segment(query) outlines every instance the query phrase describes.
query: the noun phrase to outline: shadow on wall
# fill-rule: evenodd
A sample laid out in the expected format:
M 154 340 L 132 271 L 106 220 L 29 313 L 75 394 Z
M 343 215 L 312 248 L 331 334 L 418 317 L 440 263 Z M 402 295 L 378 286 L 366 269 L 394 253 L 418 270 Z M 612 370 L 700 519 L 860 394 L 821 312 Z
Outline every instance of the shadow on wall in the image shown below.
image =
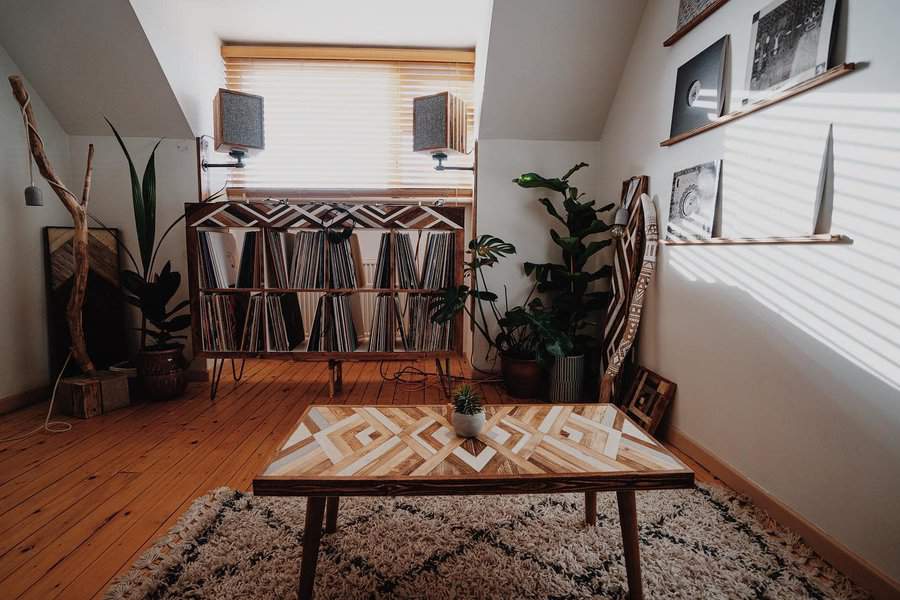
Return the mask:
M 684 248 L 670 254 L 667 264 L 691 281 L 719 282 L 739 289 L 851 363 L 895 389 L 900 390 L 900 178 L 897 159 L 900 154 L 900 94 L 817 94 L 814 101 L 798 101 L 782 109 L 734 124 L 726 133 L 723 172 L 723 236 L 797 235 L 812 232 L 816 187 L 829 123 L 834 122 L 834 205 L 832 232 L 850 235 L 854 245 L 792 247 L 790 251 L 775 251 L 785 246 L 746 246 L 738 252 Z

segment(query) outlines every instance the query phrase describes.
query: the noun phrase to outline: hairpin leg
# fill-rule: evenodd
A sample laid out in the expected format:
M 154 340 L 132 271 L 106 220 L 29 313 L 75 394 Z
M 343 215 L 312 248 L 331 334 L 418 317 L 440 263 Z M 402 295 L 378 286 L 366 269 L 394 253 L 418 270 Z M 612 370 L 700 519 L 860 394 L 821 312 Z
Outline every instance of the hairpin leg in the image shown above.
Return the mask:
M 246 359 L 241 359 L 240 363 L 240 367 L 239 371 L 236 371 L 235 363 L 235 359 L 231 359 L 231 366 L 234 382 L 240 382 L 243 376 L 246 362 Z
M 225 359 L 214 358 L 213 361 L 212 377 L 210 385 L 210 400 L 215 400 L 224 367 Z
M 450 398 L 452 393 L 452 377 L 450 364 L 450 359 L 445 359 L 443 366 L 440 359 L 436 358 L 435 362 L 439 377 L 440 384 L 445 397 Z

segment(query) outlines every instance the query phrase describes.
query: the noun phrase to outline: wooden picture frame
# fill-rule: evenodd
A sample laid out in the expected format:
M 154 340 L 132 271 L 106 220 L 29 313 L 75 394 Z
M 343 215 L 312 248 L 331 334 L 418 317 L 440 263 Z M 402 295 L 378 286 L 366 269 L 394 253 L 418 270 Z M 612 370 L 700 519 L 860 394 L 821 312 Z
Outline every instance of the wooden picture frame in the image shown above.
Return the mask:
M 658 374 L 640 366 L 624 405 L 624 412 L 638 423 L 649 435 L 654 435 L 667 411 L 674 397 L 677 387 L 675 383 L 664 378 Z
M 728 2 L 728 0 L 682 0 L 679 4 L 679 12 L 686 12 L 688 16 L 687 20 L 679 23 L 677 30 L 663 42 L 663 47 L 669 47 L 673 45 L 690 31 Z

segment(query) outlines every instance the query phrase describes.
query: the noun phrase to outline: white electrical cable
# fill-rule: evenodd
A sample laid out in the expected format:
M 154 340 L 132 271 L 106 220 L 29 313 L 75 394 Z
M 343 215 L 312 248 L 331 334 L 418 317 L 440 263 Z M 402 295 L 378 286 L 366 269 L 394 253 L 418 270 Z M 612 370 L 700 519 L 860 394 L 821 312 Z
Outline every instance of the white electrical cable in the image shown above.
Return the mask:
M 55 381 L 50 399 L 50 403 L 44 423 L 29 432 L 12 437 L 0 439 L 0 443 L 16 441 L 24 439 L 41 431 L 45 430 L 50 433 L 62 433 L 71 430 L 72 426 L 70 423 L 62 421 L 50 421 L 57 390 L 62 377 L 68 365 L 72 355 L 70 351 Z

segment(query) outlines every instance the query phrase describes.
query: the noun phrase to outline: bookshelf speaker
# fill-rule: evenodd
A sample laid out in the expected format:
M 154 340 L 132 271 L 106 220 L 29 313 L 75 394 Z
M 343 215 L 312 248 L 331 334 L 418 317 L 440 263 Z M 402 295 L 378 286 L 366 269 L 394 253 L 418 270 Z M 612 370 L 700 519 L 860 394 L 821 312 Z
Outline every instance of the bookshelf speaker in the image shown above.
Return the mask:
M 465 102 L 447 91 L 436 94 L 414 98 L 413 105 L 413 119 L 414 123 L 413 144 L 413 151 L 434 153 L 441 152 L 446 153 L 450 151 L 465 153 L 467 141 L 466 112 Z
M 219 90 L 214 101 L 214 124 L 215 150 L 220 151 L 259 149 L 264 149 L 265 145 L 264 132 L 264 101 L 262 96 L 222 89 Z

